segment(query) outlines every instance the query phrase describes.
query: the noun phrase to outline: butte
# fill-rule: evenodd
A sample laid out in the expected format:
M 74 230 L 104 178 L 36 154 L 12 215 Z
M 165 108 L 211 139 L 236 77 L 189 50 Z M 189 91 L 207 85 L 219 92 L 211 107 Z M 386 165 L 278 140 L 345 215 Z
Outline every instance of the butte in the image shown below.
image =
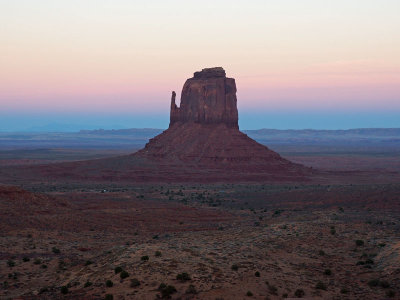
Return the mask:
M 151 139 L 143 149 L 133 155 L 163 165 L 186 166 L 199 170 L 209 170 L 210 172 L 207 176 L 219 178 L 227 178 L 248 180 L 261 179 L 299 178 L 311 172 L 308 168 L 291 162 L 283 158 L 277 153 L 258 143 L 239 130 L 235 79 L 226 77 L 225 70 L 221 67 L 207 68 L 195 73 L 193 77 L 186 80 L 182 90 L 179 108 L 175 103 L 176 93 L 172 92 L 170 112 L 170 119 L 169 128 L 159 135 Z M 223 176 L 224 172 L 228 176 Z

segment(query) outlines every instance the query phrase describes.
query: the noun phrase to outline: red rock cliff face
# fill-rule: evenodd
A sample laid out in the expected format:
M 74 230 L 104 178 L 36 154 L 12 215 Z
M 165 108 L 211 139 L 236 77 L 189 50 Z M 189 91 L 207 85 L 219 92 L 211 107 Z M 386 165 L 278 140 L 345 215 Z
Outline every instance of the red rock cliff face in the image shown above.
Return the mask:
M 231 78 L 227 78 L 223 68 L 219 67 L 215 68 L 206 68 L 199 72 L 195 72 L 193 77 L 186 80 L 182 90 L 180 108 L 175 103 L 176 94 L 172 91 L 170 119 L 170 127 L 176 123 L 222 124 L 234 128 L 238 128 L 238 116 L 235 79 Z

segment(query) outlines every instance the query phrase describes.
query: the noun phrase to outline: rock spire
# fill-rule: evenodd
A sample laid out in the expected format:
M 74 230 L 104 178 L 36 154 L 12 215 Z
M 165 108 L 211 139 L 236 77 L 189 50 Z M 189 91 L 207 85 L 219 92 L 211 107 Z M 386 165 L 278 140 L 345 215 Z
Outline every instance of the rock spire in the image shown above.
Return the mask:
M 222 124 L 224 124 L 229 127 L 238 128 L 238 116 L 236 92 L 236 84 L 234 78 L 227 78 L 225 71 L 222 67 L 216 67 L 214 68 L 206 68 L 199 72 L 195 72 L 193 77 L 186 80 L 182 90 L 181 97 L 180 108 L 175 103 L 176 92 L 172 91 L 170 118 L 170 127 L 176 123 Z

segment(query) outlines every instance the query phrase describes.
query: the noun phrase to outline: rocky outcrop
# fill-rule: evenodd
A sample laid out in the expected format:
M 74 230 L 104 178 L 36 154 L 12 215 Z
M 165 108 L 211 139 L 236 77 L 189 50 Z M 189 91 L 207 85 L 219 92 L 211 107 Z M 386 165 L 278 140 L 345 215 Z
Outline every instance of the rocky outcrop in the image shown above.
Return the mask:
M 170 119 L 170 127 L 176 123 L 222 124 L 224 124 L 229 127 L 238 128 L 238 117 L 236 91 L 236 86 L 234 78 L 227 78 L 224 69 L 220 67 L 214 68 L 206 68 L 199 72 L 195 72 L 193 77 L 186 80 L 182 90 L 180 106 L 178 108 L 175 102 L 176 93 L 172 91 Z

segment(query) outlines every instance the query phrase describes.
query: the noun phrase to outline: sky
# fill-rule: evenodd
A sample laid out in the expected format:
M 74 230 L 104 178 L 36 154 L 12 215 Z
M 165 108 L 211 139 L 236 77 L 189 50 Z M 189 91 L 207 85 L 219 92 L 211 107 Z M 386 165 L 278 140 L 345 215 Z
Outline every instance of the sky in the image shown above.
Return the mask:
M 236 78 L 240 129 L 273 128 L 283 129 L 292 128 L 341 129 L 367 127 L 400 127 L 400 0 L 264 0 L 230 1 L 220 0 L 185 1 L 81 0 L 0 0 L 0 131 L 33 130 L 49 130 L 62 131 L 79 129 L 148 127 L 167 128 L 171 90 L 176 90 L 179 98 L 184 81 L 201 68 L 223 66 L 228 77 Z

